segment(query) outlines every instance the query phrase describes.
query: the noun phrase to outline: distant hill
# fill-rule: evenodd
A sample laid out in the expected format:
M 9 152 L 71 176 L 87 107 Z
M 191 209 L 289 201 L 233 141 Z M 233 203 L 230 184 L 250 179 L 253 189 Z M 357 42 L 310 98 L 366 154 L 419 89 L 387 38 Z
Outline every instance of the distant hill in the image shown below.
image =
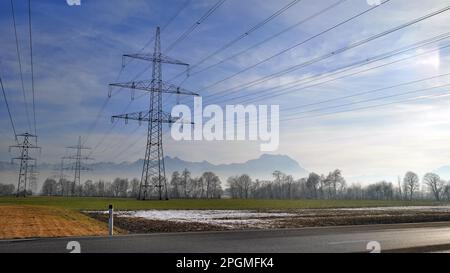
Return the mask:
M 193 175 L 200 175 L 206 171 L 211 171 L 215 173 L 223 179 L 229 178 L 229 176 L 246 173 L 254 178 L 263 179 L 271 179 L 273 170 L 278 170 L 296 176 L 304 176 L 308 173 L 298 162 L 285 155 L 274 155 L 262 154 L 259 158 L 246 161 L 242 163 L 220 164 L 215 165 L 207 161 L 194 162 L 183 160 L 177 157 L 172 157 L 166 156 L 165 159 L 166 172 L 168 176 L 174 171 L 180 171 L 186 168 L 190 170 Z M 142 158 L 134 162 L 110 163 L 103 162 L 91 164 L 91 166 L 94 170 L 94 173 L 114 174 L 114 176 L 120 176 L 120 174 L 126 173 L 132 177 L 140 177 L 143 162 Z
M 285 173 L 290 174 L 297 178 L 307 176 L 308 172 L 298 162 L 286 155 L 274 155 L 264 154 L 256 159 L 252 159 L 242 163 L 218 164 L 213 164 L 207 161 L 198 162 L 194 162 L 183 160 L 177 157 L 165 156 L 166 175 L 170 178 L 172 171 L 180 171 L 186 168 L 190 170 L 193 176 L 197 176 L 206 171 L 211 171 L 217 174 L 221 178 L 224 183 L 229 176 L 244 174 L 248 174 L 255 179 L 271 179 L 273 170 L 279 170 Z M 101 179 L 106 180 L 111 180 L 116 177 L 133 178 L 140 178 L 142 170 L 143 160 L 142 159 L 132 162 L 112 163 L 114 162 L 101 162 L 88 164 L 94 171 L 82 173 L 82 180 L 90 179 L 95 180 Z M 0 183 L 16 183 L 16 175 L 17 165 L 13 165 L 8 162 L 0 162 Z M 52 175 L 57 175 L 58 165 L 43 163 L 38 166 L 41 173 L 40 178 L 41 182 L 46 178 Z M 65 173 L 71 177 L 73 171 L 65 171 Z

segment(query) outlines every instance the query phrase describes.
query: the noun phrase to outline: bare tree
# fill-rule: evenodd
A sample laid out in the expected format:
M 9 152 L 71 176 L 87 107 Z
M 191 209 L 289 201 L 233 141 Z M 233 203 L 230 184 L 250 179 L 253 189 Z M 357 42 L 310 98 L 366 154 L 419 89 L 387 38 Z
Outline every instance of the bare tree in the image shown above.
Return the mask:
M 318 191 L 319 185 L 321 178 L 319 175 L 313 172 L 311 173 L 310 173 L 306 182 L 306 186 L 308 191 L 308 196 L 312 198 L 317 198 L 318 196 Z
M 249 196 L 250 189 L 252 181 L 251 180 L 250 176 L 246 174 L 244 174 L 239 177 L 238 182 L 240 190 L 241 196 L 239 197 L 247 199 Z
M 324 185 L 328 188 L 328 192 L 329 198 L 336 198 L 338 197 L 338 193 L 341 193 L 345 187 L 346 186 L 346 182 L 342 175 L 342 174 L 341 170 L 337 169 L 336 169 L 327 176 L 324 181 Z
M 57 184 L 56 180 L 49 178 L 48 178 L 44 181 L 41 192 L 44 195 L 49 195 L 47 196 L 56 195 L 57 191 Z
M 405 194 L 405 195 L 408 194 L 409 195 L 409 199 L 412 200 L 414 194 L 419 188 L 419 179 L 418 175 L 413 172 L 410 171 L 406 173 L 404 178 L 403 183 Z
M 201 178 L 203 179 L 201 179 L 206 185 L 206 198 L 219 198 L 221 194 L 222 189 L 221 188 L 221 184 L 220 180 L 218 176 L 212 172 L 204 172 Z M 203 189 L 202 187 L 202 191 L 203 193 Z
M 278 170 L 275 170 L 272 174 L 274 178 L 274 186 L 276 186 L 272 189 L 270 190 L 273 190 L 272 194 L 277 198 L 282 198 L 282 185 L 284 178 L 285 174 Z
M 133 178 L 130 183 L 131 189 L 131 190 L 129 194 L 130 197 L 137 198 L 139 193 L 140 182 L 137 178 Z
M 444 183 L 437 174 L 432 173 L 428 173 L 424 175 L 423 182 L 427 185 L 437 201 L 440 201 L 440 196 L 443 189 Z
M 174 199 L 180 198 L 181 194 L 182 186 L 182 180 L 178 171 L 174 171 L 172 174 L 172 177 L 170 183 L 170 194 L 171 198 L 176 198 Z
M 192 187 L 191 189 L 188 189 L 189 185 L 191 185 L 191 174 L 187 168 L 186 168 L 182 171 L 181 178 L 183 185 L 183 192 L 184 198 L 189 198 L 190 192 L 192 191 Z
M 96 189 L 92 180 L 87 180 L 84 184 L 82 188 L 84 197 L 85 196 L 96 196 Z
M 286 193 L 284 195 L 285 198 L 292 199 L 294 188 L 293 183 L 294 185 L 294 177 L 293 179 L 292 175 L 285 175 L 283 180 L 283 184 L 286 185 Z
M 114 197 L 126 197 L 127 195 L 128 188 L 129 182 L 128 184 L 128 179 L 116 178 L 111 185 L 111 189 Z
M 443 196 L 445 196 L 447 201 L 450 201 L 450 185 L 448 182 L 443 188 Z

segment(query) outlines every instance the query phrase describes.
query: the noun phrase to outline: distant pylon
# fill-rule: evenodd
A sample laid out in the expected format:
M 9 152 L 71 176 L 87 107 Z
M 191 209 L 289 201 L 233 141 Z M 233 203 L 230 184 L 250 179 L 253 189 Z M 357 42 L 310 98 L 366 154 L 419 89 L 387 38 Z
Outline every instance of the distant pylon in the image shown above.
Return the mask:
M 30 164 L 28 173 L 29 177 L 28 179 L 29 183 L 29 190 L 30 190 L 32 194 L 36 194 L 38 190 L 37 185 L 39 172 L 37 171 L 36 160 L 31 166 Z
M 20 165 L 18 182 L 16 196 L 18 197 L 23 196 L 24 198 L 27 194 L 27 180 L 29 177 L 29 161 L 35 161 L 36 159 L 29 156 L 29 149 L 40 149 L 40 147 L 35 146 L 30 142 L 30 138 L 37 138 L 36 136 L 28 133 L 24 133 L 16 136 L 19 137 L 23 137 L 23 141 L 15 145 L 9 147 L 11 148 L 16 148 L 20 149 L 20 156 L 18 157 L 12 158 L 12 163 L 15 160 L 20 160 Z
M 62 160 L 72 160 L 72 166 L 64 168 L 61 169 L 66 170 L 72 170 L 75 172 L 74 175 L 74 179 L 71 191 L 72 196 L 73 195 L 77 195 L 81 196 L 81 171 L 88 171 L 92 169 L 90 167 L 84 166 L 83 161 L 88 160 L 93 160 L 93 158 L 87 157 L 82 155 L 82 150 L 87 150 L 92 148 L 84 146 L 81 143 L 81 137 L 78 138 L 78 144 L 75 146 L 70 146 L 65 148 L 70 149 L 74 149 L 76 150 L 76 154 L 68 156 L 63 157 Z M 79 189 L 77 193 L 75 191 L 78 186 L 78 190 Z
M 162 63 L 187 66 L 189 72 L 189 65 L 185 63 L 163 55 L 161 52 L 160 37 L 160 28 L 157 27 L 153 54 L 126 54 L 125 57 L 143 60 L 152 62 L 152 80 L 135 81 L 123 83 L 116 83 L 110 84 L 110 87 L 118 87 L 132 89 L 132 100 L 134 96 L 134 90 L 138 90 L 145 91 L 150 93 L 150 99 L 149 110 L 126 114 L 112 116 L 112 121 L 117 118 L 125 119 L 126 124 L 129 119 L 136 120 L 140 123 L 144 121 L 148 123 L 147 143 L 138 198 L 143 200 L 151 198 L 150 191 L 157 189 L 157 195 L 160 200 L 164 199 L 168 200 L 167 189 L 167 183 L 165 175 L 164 157 L 162 139 L 162 123 L 175 123 L 179 118 L 170 116 L 172 115 L 163 111 L 162 93 L 169 93 L 179 95 L 189 95 L 198 96 L 198 94 L 189 91 L 168 83 L 162 82 Z M 111 94 L 111 88 L 110 89 L 109 97 Z
M 56 167 L 56 165 L 53 169 L 53 175 L 50 177 L 57 181 L 56 185 L 56 189 L 57 195 L 59 195 L 63 196 L 64 194 L 68 195 L 67 184 L 66 177 L 67 177 L 64 173 L 64 160 L 65 159 L 61 158 L 61 162 L 59 167 Z

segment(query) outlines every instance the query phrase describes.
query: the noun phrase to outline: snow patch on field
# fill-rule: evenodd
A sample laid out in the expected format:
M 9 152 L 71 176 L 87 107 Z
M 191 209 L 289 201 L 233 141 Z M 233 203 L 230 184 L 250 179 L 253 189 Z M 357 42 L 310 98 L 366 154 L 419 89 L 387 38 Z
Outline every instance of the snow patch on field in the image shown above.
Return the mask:
M 141 210 L 137 211 L 121 211 L 114 214 L 119 217 L 137 217 L 152 220 L 159 220 L 183 222 L 196 222 L 217 225 L 229 228 L 251 227 L 254 228 L 266 228 L 271 226 L 277 218 L 282 218 L 291 216 L 295 216 L 295 214 L 288 213 L 268 212 L 260 212 L 245 210 Z
M 450 206 L 444 205 L 442 206 L 403 206 L 381 207 L 372 207 L 350 208 L 345 208 L 335 209 L 335 210 L 356 211 L 416 211 L 437 212 L 450 212 Z

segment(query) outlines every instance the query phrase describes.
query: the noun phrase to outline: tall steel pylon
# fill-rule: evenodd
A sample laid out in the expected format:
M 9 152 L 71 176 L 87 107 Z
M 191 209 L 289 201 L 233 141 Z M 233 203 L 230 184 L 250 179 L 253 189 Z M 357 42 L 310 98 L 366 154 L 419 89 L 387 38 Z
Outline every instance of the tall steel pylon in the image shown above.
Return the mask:
M 20 165 L 18 182 L 16 196 L 18 197 L 23 196 L 24 198 L 27 194 L 27 181 L 29 177 L 29 161 L 36 161 L 35 158 L 30 157 L 29 152 L 32 149 L 41 149 L 30 142 L 30 138 L 37 138 L 37 136 L 27 133 L 17 135 L 17 137 L 22 137 L 24 140 L 16 145 L 10 146 L 10 148 L 16 148 L 20 149 L 20 156 L 18 157 L 12 158 L 12 163 L 16 160 L 20 160 Z
M 112 122 L 116 119 L 124 119 L 127 124 L 128 119 L 137 120 L 140 124 L 143 120 L 148 123 L 148 128 L 146 149 L 143 166 L 138 199 L 144 200 L 151 198 L 151 194 L 153 190 L 157 189 L 157 195 L 160 200 L 164 199 L 168 200 L 167 191 L 167 184 L 165 175 L 164 156 L 162 138 L 162 123 L 175 123 L 179 118 L 163 111 L 162 93 L 168 93 L 180 95 L 188 95 L 199 96 L 195 93 L 162 81 L 162 63 L 186 66 L 188 72 L 189 66 L 188 64 L 166 56 L 161 53 L 160 37 L 160 28 L 157 26 L 153 54 L 127 54 L 122 56 L 125 58 L 133 58 L 152 62 L 152 80 L 135 81 L 123 83 L 116 83 L 110 84 L 110 87 L 118 87 L 132 89 L 132 100 L 134 96 L 134 90 L 138 90 L 150 92 L 149 110 L 138 112 L 112 116 Z M 111 88 L 108 95 L 111 96 Z
M 78 138 L 78 144 L 75 146 L 70 146 L 65 148 L 70 149 L 74 149 L 76 150 L 76 154 L 68 156 L 63 157 L 62 160 L 72 160 L 72 166 L 64 168 L 61 169 L 66 170 L 73 170 L 74 172 L 74 179 L 72 187 L 72 195 L 77 195 L 81 196 L 81 171 L 88 171 L 92 169 L 88 167 L 83 164 L 83 161 L 88 160 L 93 160 L 93 158 L 87 157 L 82 155 L 82 150 L 88 150 L 92 148 L 84 146 L 83 146 L 81 142 L 81 137 Z M 79 190 L 78 193 L 74 193 L 77 186 Z

